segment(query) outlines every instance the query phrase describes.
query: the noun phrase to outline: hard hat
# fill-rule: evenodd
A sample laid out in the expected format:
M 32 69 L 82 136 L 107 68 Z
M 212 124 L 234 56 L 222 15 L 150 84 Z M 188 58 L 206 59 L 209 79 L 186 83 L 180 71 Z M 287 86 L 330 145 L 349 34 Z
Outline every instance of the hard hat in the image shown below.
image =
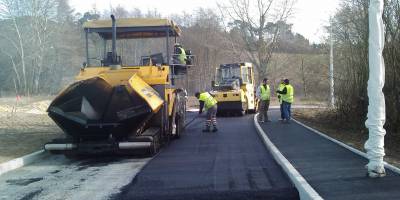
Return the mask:
M 285 79 L 284 82 L 285 84 L 289 84 L 289 79 Z

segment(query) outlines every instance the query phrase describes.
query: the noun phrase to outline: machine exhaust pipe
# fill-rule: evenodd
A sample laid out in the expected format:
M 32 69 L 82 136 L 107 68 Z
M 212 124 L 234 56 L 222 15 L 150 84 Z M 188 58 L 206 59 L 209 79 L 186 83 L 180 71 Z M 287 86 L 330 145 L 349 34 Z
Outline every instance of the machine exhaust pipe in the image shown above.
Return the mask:
M 121 149 L 144 149 L 149 148 L 153 145 L 152 144 L 151 142 L 121 142 L 119 143 L 118 144 L 118 148 Z M 69 143 L 65 143 L 67 144 L 46 144 L 44 148 L 49 151 L 61 151 L 72 150 L 77 149 L 77 144 Z
M 68 143 L 66 144 L 46 144 L 44 148 L 46 149 L 44 150 L 55 151 L 72 150 L 77 148 L 77 145 L 75 144 Z
M 118 145 L 119 149 L 139 149 L 150 148 L 152 144 L 151 142 L 120 142 Z
M 115 16 L 113 15 L 111 15 L 112 23 L 112 55 L 113 63 L 116 64 L 117 62 L 116 45 L 116 23 Z

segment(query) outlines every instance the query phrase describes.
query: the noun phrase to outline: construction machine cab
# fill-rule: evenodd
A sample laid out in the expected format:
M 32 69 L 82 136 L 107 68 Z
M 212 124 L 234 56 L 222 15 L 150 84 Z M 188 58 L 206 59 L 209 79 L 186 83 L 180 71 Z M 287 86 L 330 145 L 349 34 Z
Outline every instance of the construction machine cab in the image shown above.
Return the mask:
M 233 90 L 239 89 L 242 84 L 243 84 L 243 80 L 249 81 L 247 77 L 242 77 L 246 74 L 242 73 L 241 72 L 241 64 L 239 63 L 235 63 L 233 64 L 221 64 L 219 68 L 217 68 L 216 77 L 214 84 L 214 87 L 223 90 L 228 90 L 235 89 Z
M 130 66 L 156 66 L 169 65 L 170 67 L 172 76 L 186 74 L 188 67 L 192 66 L 193 55 L 189 55 L 187 60 L 191 60 L 190 65 L 185 64 L 174 64 L 172 61 L 173 55 L 173 42 L 176 42 L 182 31 L 173 21 L 165 19 L 148 19 L 144 18 L 128 19 L 116 19 L 111 15 L 112 20 L 98 20 L 85 22 L 83 26 L 85 31 L 86 53 L 86 67 L 95 67 L 102 66 L 106 67 L 115 65 Z M 150 38 L 152 40 L 145 40 Z

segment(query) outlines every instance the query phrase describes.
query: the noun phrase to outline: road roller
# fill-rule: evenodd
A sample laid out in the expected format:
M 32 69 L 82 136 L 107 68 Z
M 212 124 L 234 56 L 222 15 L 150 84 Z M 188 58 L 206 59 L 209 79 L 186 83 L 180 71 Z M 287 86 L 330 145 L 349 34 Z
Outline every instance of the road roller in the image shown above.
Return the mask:
M 224 114 L 237 113 L 243 116 L 247 113 L 254 113 L 256 109 L 255 90 L 254 71 L 252 63 L 247 62 L 238 63 L 222 64 L 216 69 L 216 74 L 215 79 L 212 83 L 212 89 L 211 94 L 215 97 L 218 102 L 218 114 Z
M 67 153 L 88 154 L 109 152 L 114 153 L 124 153 L 148 152 L 152 154 L 156 153 L 162 145 L 174 138 L 179 138 L 184 129 L 186 106 L 186 90 L 175 86 L 174 79 L 185 76 L 189 66 L 185 63 L 173 63 L 173 45 L 181 34 L 181 30 L 173 21 L 166 19 L 127 18 L 117 19 L 111 14 L 111 20 L 98 20 L 88 21 L 83 24 L 86 52 L 86 59 L 74 82 L 61 91 L 50 104 L 47 111 L 50 118 L 66 133 L 64 138 L 56 139 L 46 144 L 44 148 L 53 153 Z M 192 64 L 193 60 L 186 58 Z

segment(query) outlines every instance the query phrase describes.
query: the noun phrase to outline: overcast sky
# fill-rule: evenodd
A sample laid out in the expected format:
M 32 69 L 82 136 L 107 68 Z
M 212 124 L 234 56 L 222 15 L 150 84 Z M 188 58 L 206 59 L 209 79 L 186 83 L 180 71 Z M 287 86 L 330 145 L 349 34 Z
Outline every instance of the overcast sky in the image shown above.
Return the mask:
M 110 5 L 114 7 L 120 5 L 129 10 L 133 8 L 138 8 L 144 11 L 156 9 L 164 16 L 167 16 L 174 13 L 178 14 L 184 12 L 190 13 L 190 12 L 199 7 L 216 9 L 216 2 L 222 2 L 227 0 L 70 0 L 70 5 L 78 12 L 84 12 L 90 10 L 94 7 L 100 11 L 110 8 Z M 293 31 L 301 34 L 307 38 L 312 42 L 320 42 L 325 33 L 324 32 L 323 26 L 328 24 L 329 17 L 334 14 L 338 6 L 340 0 L 298 0 L 296 6 L 294 15 L 289 22 L 293 24 Z

